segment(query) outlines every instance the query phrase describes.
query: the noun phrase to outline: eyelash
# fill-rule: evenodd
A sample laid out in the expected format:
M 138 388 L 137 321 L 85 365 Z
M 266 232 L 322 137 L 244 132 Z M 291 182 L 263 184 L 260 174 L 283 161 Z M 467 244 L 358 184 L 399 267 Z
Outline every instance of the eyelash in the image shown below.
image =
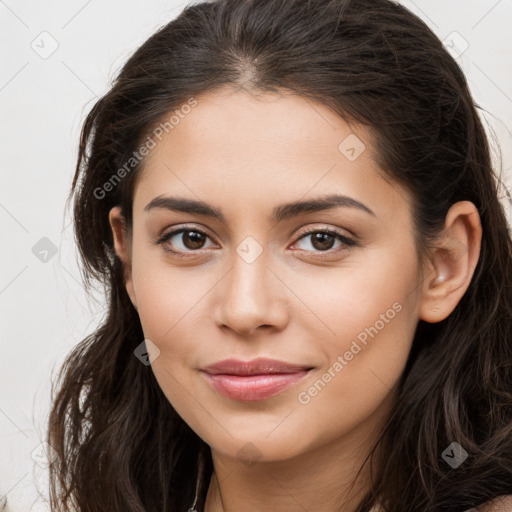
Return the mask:
M 305 251 L 308 252 L 316 252 L 321 259 L 324 253 L 327 257 L 341 250 L 346 250 L 358 246 L 358 243 L 354 240 L 334 230 L 325 228 L 327 229 L 314 229 L 302 232 L 300 234 L 294 243 L 305 238 L 309 235 L 319 233 L 333 235 L 347 247 L 339 247 L 335 249 L 329 249 L 325 251 Z M 190 227 L 185 226 L 165 234 L 161 237 L 156 239 L 153 243 L 156 245 L 161 245 L 164 251 L 171 253 L 177 257 L 186 258 L 190 257 L 189 254 L 200 252 L 202 249 L 186 251 L 177 251 L 164 246 L 163 244 L 177 234 L 190 231 L 199 233 L 209 238 L 209 235 L 203 231 L 192 226 Z

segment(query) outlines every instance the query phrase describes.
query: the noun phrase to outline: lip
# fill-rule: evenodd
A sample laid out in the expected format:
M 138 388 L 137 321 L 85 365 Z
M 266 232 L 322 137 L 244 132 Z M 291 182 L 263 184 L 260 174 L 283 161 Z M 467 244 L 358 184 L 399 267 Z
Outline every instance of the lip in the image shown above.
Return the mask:
M 245 376 L 258 375 L 277 374 L 294 373 L 313 368 L 311 366 L 298 364 L 293 364 L 278 360 L 266 358 L 257 358 L 247 362 L 235 359 L 227 359 L 213 364 L 203 369 L 206 373 L 214 375 L 219 374 Z
M 303 380 L 309 373 L 312 367 L 305 365 L 288 363 L 277 360 L 265 358 L 259 358 L 246 362 L 234 359 L 224 360 L 209 366 L 201 370 L 210 385 L 219 393 L 233 399 L 245 401 L 256 401 L 274 396 Z

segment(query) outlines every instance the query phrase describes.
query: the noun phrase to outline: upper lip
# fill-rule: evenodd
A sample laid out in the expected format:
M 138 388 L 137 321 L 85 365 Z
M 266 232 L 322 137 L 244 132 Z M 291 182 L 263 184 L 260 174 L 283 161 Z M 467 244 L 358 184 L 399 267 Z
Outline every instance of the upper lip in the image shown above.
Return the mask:
M 258 358 L 247 362 L 235 359 L 229 359 L 218 362 L 204 368 L 202 370 L 210 374 L 219 374 L 247 376 L 254 375 L 273 374 L 292 373 L 312 369 L 311 365 L 293 364 L 273 359 L 265 358 Z

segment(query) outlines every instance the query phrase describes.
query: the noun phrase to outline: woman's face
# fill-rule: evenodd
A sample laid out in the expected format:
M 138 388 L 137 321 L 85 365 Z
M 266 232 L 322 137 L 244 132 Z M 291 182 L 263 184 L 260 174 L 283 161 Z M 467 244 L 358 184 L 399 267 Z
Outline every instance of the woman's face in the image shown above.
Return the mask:
M 419 263 L 416 256 L 409 193 L 381 178 L 368 134 L 359 125 L 352 127 L 327 107 L 295 95 L 252 94 L 222 90 L 195 98 L 198 103 L 156 138 L 135 191 L 133 206 L 133 233 L 126 287 L 138 312 L 153 360 L 151 367 L 157 380 L 173 407 L 198 435 L 218 454 L 245 459 L 284 460 L 344 438 L 348 439 L 368 431 L 388 411 L 408 356 L 417 323 L 421 289 Z M 275 379 L 277 386 L 286 381 L 289 387 L 266 389 L 258 377 L 210 377 L 202 369 L 230 357 L 245 361 L 264 357 L 313 369 Z M 227 396 L 211 383 L 216 379 L 232 390 Z M 169 199 L 183 201 L 184 211 Z M 163 237 L 185 227 L 185 232 Z

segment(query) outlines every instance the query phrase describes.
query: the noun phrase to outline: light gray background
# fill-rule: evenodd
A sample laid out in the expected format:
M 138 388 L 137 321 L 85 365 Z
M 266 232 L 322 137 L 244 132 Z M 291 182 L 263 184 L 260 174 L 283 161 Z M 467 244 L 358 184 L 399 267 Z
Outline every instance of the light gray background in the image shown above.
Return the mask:
M 2 264 L 0 268 L 1 347 L 0 370 L 0 495 L 7 494 L 8 504 L 4 510 L 19 512 L 49 510 L 43 499 L 37 499 L 36 486 L 46 495 L 47 473 L 37 457 L 46 430 L 51 372 L 56 371 L 71 348 L 95 328 L 103 312 L 103 300 L 89 301 L 81 285 L 70 217 L 63 209 L 74 171 L 81 123 L 96 99 L 106 92 L 113 74 L 142 42 L 159 27 L 177 15 L 188 2 L 154 0 L 150 2 L 81 0 L 44 2 L 0 0 L 1 45 L 0 94 L 0 137 L 1 155 L 0 218 L 2 229 Z M 509 189 L 512 182 L 512 30 L 512 0 L 403 0 L 403 4 L 424 19 L 442 40 L 453 40 L 459 52 L 468 46 L 458 59 L 465 72 L 476 100 L 489 113 L 484 116 L 501 146 L 505 183 Z M 43 237 L 48 238 L 58 252 L 52 257 L 37 250 Z M 509 201 L 504 199 L 510 220 Z M 52 46 L 58 46 L 50 56 Z

